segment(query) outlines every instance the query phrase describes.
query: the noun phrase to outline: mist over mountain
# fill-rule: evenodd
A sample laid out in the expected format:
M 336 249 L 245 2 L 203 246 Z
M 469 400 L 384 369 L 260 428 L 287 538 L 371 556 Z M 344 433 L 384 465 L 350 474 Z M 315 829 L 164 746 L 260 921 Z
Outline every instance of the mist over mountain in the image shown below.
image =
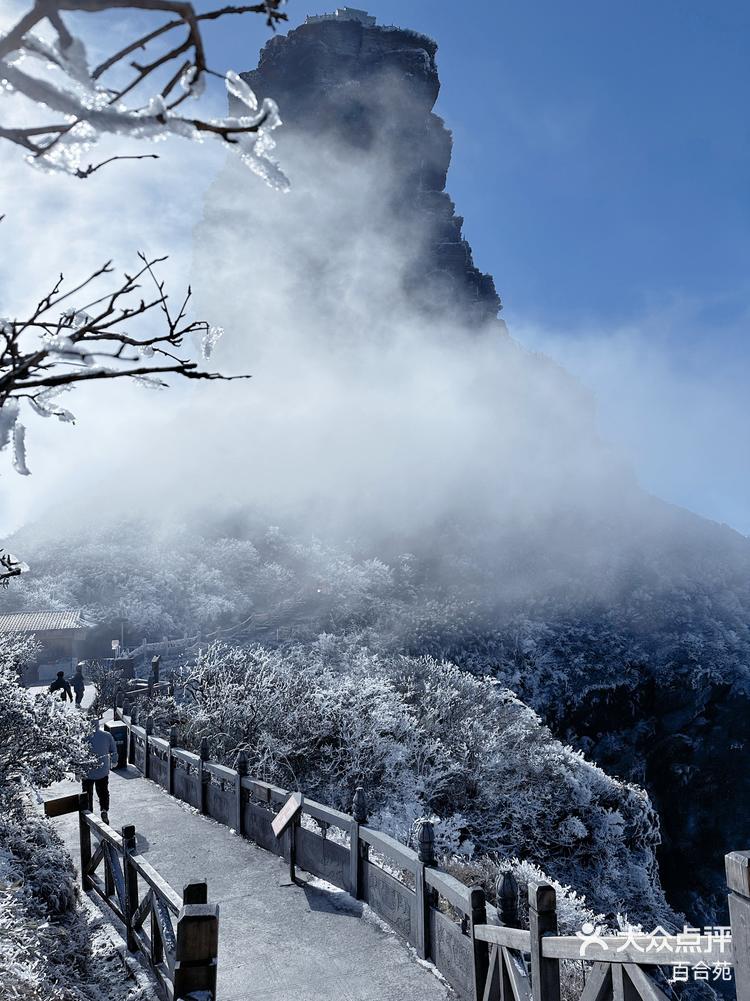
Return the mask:
M 257 68 L 242 75 L 257 95 L 277 99 L 283 120 L 276 153 L 292 183 L 289 194 L 249 185 L 242 167 L 229 162 L 209 191 L 194 242 L 193 287 L 201 312 L 233 333 L 217 350 L 217 365 L 253 375 L 252 381 L 195 394 L 176 420 L 159 426 L 148 460 L 114 492 L 96 530 L 79 527 L 60 542 L 38 528 L 22 531 L 13 545 L 35 569 L 9 596 L 8 607 L 82 606 L 101 621 L 125 614 L 135 640 L 226 628 L 256 616 L 232 638 L 244 642 L 314 644 L 320 632 L 335 633 L 376 651 L 451 660 L 472 674 L 497 678 L 540 714 L 555 733 L 612 774 L 645 786 L 660 816 L 662 836 L 659 868 L 670 902 L 697 923 L 723 908 L 723 853 L 744 846 L 750 780 L 744 767 L 750 676 L 750 541 L 642 492 L 630 468 L 596 432 L 594 403 L 581 386 L 558 366 L 516 343 L 498 315 L 501 305 L 494 280 L 477 266 L 446 187 L 452 135 L 432 109 L 439 90 L 434 41 L 409 31 L 342 18 L 314 21 L 267 43 Z M 638 853 L 654 834 L 627 829 L 623 840 Z

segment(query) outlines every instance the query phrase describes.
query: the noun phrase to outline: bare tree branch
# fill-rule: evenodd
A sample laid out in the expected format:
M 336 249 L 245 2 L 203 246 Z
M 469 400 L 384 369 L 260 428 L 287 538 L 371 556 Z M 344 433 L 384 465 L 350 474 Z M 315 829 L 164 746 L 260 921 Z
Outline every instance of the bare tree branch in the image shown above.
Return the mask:
M 79 308 L 69 306 L 60 312 L 61 305 L 114 272 L 110 261 L 104 264 L 84 280 L 66 290 L 62 274 L 29 315 L 21 319 L 0 319 L 0 451 L 12 443 L 15 469 L 22 474 L 28 473 L 25 452 L 25 428 L 19 419 L 22 401 L 39 415 L 72 423 L 74 415 L 54 402 L 59 393 L 86 382 L 127 378 L 143 381 L 155 387 L 167 387 L 167 375 L 196 380 L 229 380 L 249 378 L 245 375 L 229 376 L 205 369 L 182 351 L 187 336 L 196 336 L 201 340 L 204 358 L 208 358 L 215 342 L 224 332 L 201 320 L 188 320 L 187 313 L 192 294 L 189 288 L 173 314 L 164 285 L 155 268 L 167 258 L 149 258 L 139 253 L 140 267 L 132 276 L 126 273 L 120 283 Z M 138 320 L 159 312 L 162 330 L 137 329 Z M 142 295 L 142 278 L 152 284 L 155 290 L 151 298 Z M 0 556 L 0 581 L 4 566 L 7 577 L 13 575 Z
M 89 165 L 86 169 L 76 168 L 75 177 L 87 177 L 108 164 L 116 161 L 125 160 L 159 159 L 158 154 L 143 154 L 139 155 L 115 155 L 95 165 Z
M 278 186 L 286 187 L 286 179 L 268 154 L 273 145 L 267 135 L 280 123 L 275 103 L 266 97 L 260 108 L 250 89 L 233 72 L 225 75 L 227 90 L 245 106 L 241 115 L 216 119 L 176 112 L 186 100 L 200 96 L 206 75 L 217 75 L 208 67 L 201 25 L 227 16 L 260 13 L 272 29 L 287 16 L 279 9 L 285 0 L 274 0 L 248 5 L 228 5 L 198 14 L 191 3 L 180 0 L 36 0 L 32 7 L 0 41 L 0 69 L 7 84 L 29 101 L 61 115 L 63 119 L 46 125 L 0 124 L 0 138 L 25 150 L 32 162 L 54 169 L 61 169 L 83 179 L 115 160 L 140 157 L 118 155 L 84 166 L 80 159 L 105 133 L 150 140 L 170 134 L 196 139 L 209 134 L 237 150 L 250 168 Z M 162 23 L 117 49 L 90 72 L 86 63 L 84 44 L 70 32 L 64 16 L 70 13 L 95 14 L 111 10 L 142 11 L 166 18 Z M 124 62 L 136 51 L 149 52 L 149 48 L 179 28 L 186 33 L 162 52 L 155 52 L 142 61 Z M 166 74 L 165 78 L 139 106 L 128 107 L 123 99 Z M 64 75 L 67 86 L 50 78 L 48 73 L 35 74 L 27 70 L 27 65 L 53 65 Z M 105 86 L 105 77 L 124 68 L 132 71 L 126 79 Z M 52 45 L 34 32 L 45 23 L 52 27 L 55 37 Z M 23 69 L 17 64 L 17 55 L 27 56 Z
M 7 588 L 9 584 L 10 578 L 17 576 L 28 570 L 28 566 L 0 548 L 0 587 Z

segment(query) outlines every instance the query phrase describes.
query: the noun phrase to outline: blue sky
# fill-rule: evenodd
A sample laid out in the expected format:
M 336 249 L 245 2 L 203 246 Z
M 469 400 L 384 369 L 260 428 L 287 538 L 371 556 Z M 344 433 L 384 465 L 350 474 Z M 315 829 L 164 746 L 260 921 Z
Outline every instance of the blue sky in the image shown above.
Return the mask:
M 510 320 L 519 315 L 553 324 L 630 318 L 678 296 L 706 301 L 716 324 L 725 328 L 747 311 L 750 250 L 750 119 L 745 98 L 750 88 L 750 4 L 728 0 L 710 6 L 705 0 L 631 0 L 627 3 L 496 0 L 460 5 L 444 0 L 370 0 L 366 8 L 382 22 L 420 29 L 437 40 L 442 91 L 437 106 L 456 136 L 450 183 L 480 264 L 495 274 Z M 240 32 L 229 20 L 221 31 L 220 51 L 230 65 L 252 67 L 266 30 L 247 18 Z M 294 27 L 308 14 L 334 8 L 291 0 L 286 9 Z
M 545 0 L 482 0 L 467 6 L 441 0 L 370 0 L 366 7 L 382 23 L 414 28 L 436 38 L 442 88 L 437 108 L 456 138 L 449 184 L 479 267 L 492 273 L 504 302 L 504 317 L 516 337 L 555 356 L 590 386 L 599 399 L 602 430 L 626 449 L 646 489 L 750 534 L 750 421 L 744 399 L 750 372 L 750 114 L 746 100 L 750 89 L 750 4 L 728 0 L 710 5 L 702 0 L 631 0 L 627 3 Z M 214 52 L 237 70 L 252 68 L 268 33 L 258 18 L 213 28 Z M 287 7 L 291 26 L 334 5 L 291 3 Z

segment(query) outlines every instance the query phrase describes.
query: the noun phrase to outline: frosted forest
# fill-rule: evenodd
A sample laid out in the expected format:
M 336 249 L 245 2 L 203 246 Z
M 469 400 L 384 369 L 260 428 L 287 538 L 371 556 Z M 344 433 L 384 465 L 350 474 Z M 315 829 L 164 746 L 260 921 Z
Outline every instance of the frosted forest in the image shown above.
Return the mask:
M 547 880 L 556 890 L 560 933 L 574 935 L 586 921 L 610 930 L 727 923 L 724 853 L 748 847 L 747 713 L 750 696 L 750 541 L 738 532 L 659 498 L 642 487 L 628 459 L 600 432 L 595 395 L 561 365 L 517 340 L 502 318 L 503 276 L 481 272 L 448 189 L 454 128 L 433 110 L 440 89 L 438 44 L 419 32 L 368 21 L 362 11 L 314 18 L 289 31 L 275 2 L 241 15 L 270 22 L 257 66 L 251 57 L 204 96 L 202 57 L 132 106 L 125 77 L 105 87 L 92 67 L 107 54 L 85 4 L 72 3 L 71 42 L 55 20 L 0 38 L 6 102 L 27 101 L 64 122 L 56 131 L 0 127 L 18 177 L 35 186 L 34 166 L 73 186 L 92 186 L 106 170 L 175 171 L 180 161 L 149 162 L 165 135 L 184 144 L 187 173 L 204 138 L 216 148 L 217 166 L 174 262 L 140 250 L 128 225 L 115 239 L 139 269 L 95 270 L 111 253 L 101 241 L 67 262 L 64 284 L 33 288 L 2 285 L 0 447 L 4 479 L 51 476 L 46 506 L 29 503 L 4 533 L 0 618 L 75 610 L 90 627 L 77 654 L 99 712 L 111 710 L 121 657 L 144 679 L 156 654 L 173 687 L 138 706 L 158 734 L 197 754 L 206 738 L 214 761 L 232 768 L 242 752 L 253 776 L 347 812 L 359 786 L 367 792 L 370 825 L 413 849 L 421 821 L 432 821 L 440 866 L 493 901 L 504 872 L 525 884 Z M 149 989 L 116 973 L 101 914 L 83 907 L 73 864 L 54 826 L 40 816 L 41 791 L 92 766 L 85 715 L 60 704 L 37 669 L 45 654 L 33 634 L 0 630 L 0 978 L 14 999 L 138 1001 Z M 55 460 L 55 436 L 76 420 L 77 465 Z M 4 198 L 2 230 L 16 234 L 13 200 Z M 572 963 L 562 977 L 566 1001 L 578 996 Z M 203 99 L 219 108 L 205 114 L 185 110 Z M 129 153 L 142 162 L 96 166 Z M 146 1 L 133 15 L 142 19 L 160 8 Z M 137 61 L 138 87 L 151 79 Z M 110 413 L 95 407 L 109 393 Z

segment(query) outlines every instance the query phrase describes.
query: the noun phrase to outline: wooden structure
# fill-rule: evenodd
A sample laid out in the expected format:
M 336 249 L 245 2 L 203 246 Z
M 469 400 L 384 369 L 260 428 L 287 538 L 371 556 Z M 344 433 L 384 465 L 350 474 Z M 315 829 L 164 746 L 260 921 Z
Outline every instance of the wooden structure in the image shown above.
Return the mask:
M 174 674 L 170 672 L 168 680 L 164 682 L 160 681 L 160 657 L 154 655 L 152 659 L 151 672 L 147 679 L 138 679 L 132 678 L 124 679 L 121 685 L 116 688 L 114 698 L 114 710 L 122 709 L 127 715 L 138 698 L 174 694 Z
M 599 944 L 587 944 L 584 953 L 580 936 L 558 936 L 555 890 L 547 884 L 529 885 L 529 929 L 513 927 L 518 915 L 509 878 L 498 887 L 499 911 L 487 901 L 481 887 L 469 887 L 437 867 L 434 852 L 434 833 L 429 821 L 421 821 L 416 852 L 368 825 L 365 793 L 358 789 L 349 815 L 297 794 L 293 816 L 277 840 L 273 823 L 293 793 L 249 776 L 247 757 L 240 753 L 233 769 L 211 761 L 205 738 L 198 754 L 177 748 L 173 729 L 168 740 L 154 735 L 150 719 L 142 728 L 117 708 L 115 716 L 127 725 L 130 762 L 144 775 L 180 799 L 288 862 L 292 879 L 296 869 L 304 870 L 363 900 L 424 958 L 430 960 L 464 1001 L 561 1001 L 560 965 L 567 960 L 583 964 L 588 972 L 580 1001 L 668 1001 L 660 968 L 679 964 L 694 968 L 714 962 L 733 965 L 738 1001 L 750 1001 L 750 853 L 734 853 L 726 857 L 734 947 L 730 937 L 721 941 L 702 936 L 686 951 L 678 951 L 679 936 L 658 936 L 656 949 L 647 952 L 649 937 L 596 939 Z
M 45 813 L 51 817 L 77 811 L 79 819 L 80 867 L 83 890 L 95 893 L 124 926 L 129 950 L 143 955 L 155 974 L 164 995 L 169 1001 L 189 998 L 198 992 L 205 992 L 204 998 L 216 999 L 218 939 L 218 905 L 208 905 L 206 882 L 188 883 L 179 895 L 137 851 L 135 829 L 132 825 L 124 826 L 119 834 L 89 811 L 86 794 L 77 794 L 45 802 Z
M 63 669 L 67 673 L 73 670 L 81 655 L 85 641 L 95 624 L 85 621 L 79 610 L 47 611 L 13 613 L 0 615 L 0 634 L 18 634 L 32 636 L 41 644 L 41 650 L 35 666 L 30 669 L 24 679 L 25 683 L 52 681 L 57 670 Z
M 722 936 L 714 938 L 697 933 L 691 936 L 662 934 L 606 937 L 597 937 L 588 942 L 578 936 L 558 936 L 557 928 L 555 890 L 547 884 L 529 884 L 529 930 L 505 926 L 499 923 L 478 925 L 474 930 L 475 938 L 489 947 L 487 970 L 478 998 L 487 1001 L 560 1001 L 560 965 L 562 961 L 585 963 L 588 973 L 579 1001 L 669 1001 L 662 967 L 677 965 L 693 968 L 719 964 L 734 965 L 738 1001 L 747 1001 L 750 984 L 741 963 L 734 962 L 732 943 Z

